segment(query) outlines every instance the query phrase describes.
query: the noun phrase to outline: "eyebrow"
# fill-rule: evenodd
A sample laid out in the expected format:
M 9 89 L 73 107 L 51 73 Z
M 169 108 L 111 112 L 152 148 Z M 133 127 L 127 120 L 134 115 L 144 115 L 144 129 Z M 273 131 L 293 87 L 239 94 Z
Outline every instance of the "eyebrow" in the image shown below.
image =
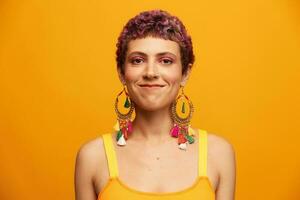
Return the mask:
M 139 51 L 135 51 L 131 52 L 128 56 L 132 56 L 130 55 L 135 54 L 141 55 L 146 57 L 148 55 L 144 53 Z M 176 55 L 170 52 L 162 52 L 155 55 L 160 56 L 164 56 L 162 55 L 170 54 L 176 57 Z

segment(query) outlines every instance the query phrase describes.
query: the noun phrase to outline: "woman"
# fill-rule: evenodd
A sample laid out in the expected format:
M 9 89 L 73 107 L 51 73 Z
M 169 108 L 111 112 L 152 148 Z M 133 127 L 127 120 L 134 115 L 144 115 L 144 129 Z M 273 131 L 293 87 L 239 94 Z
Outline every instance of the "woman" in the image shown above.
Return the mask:
M 119 78 L 124 87 L 117 97 L 115 105 L 118 118 L 114 133 L 108 133 L 86 143 L 81 147 L 77 154 L 75 170 L 75 194 L 77 200 L 155 199 L 217 200 L 233 200 L 235 191 L 235 153 L 232 145 L 224 138 L 190 126 L 190 121 L 194 109 L 192 103 L 185 94 L 183 89 L 189 77 L 194 60 L 191 38 L 187 33 L 183 24 L 178 18 L 162 10 L 154 10 L 141 13 L 128 21 L 119 37 L 117 45 L 117 66 Z M 131 121 L 133 111 L 135 111 L 135 119 Z M 124 103 L 123 112 L 119 106 Z M 123 94 L 124 102 L 119 101 Z

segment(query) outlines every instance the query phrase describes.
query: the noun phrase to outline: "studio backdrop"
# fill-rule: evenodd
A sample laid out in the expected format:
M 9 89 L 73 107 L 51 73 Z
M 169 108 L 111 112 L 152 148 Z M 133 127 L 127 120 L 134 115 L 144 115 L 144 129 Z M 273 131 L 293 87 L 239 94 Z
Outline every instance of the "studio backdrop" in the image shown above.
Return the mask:
M 190 125 L 224 137 L 230 141 L 235 148 L 237 165 L 236 186 L 236 200 L 300 200 L 300 141 L 299 115 L 300 43 L 300 2 L 291 0 L 269 0 L 219 1 L 187 0 L 183 1 L 165 0 L 140 1 L 68 0 L 29 0 L 25 1 L 9 0 L 1 0 L 0 5 L 0 179 L 0 200 L 59 200 L 74 199 L 74 170 L 76 153 L 82 144 L 112 130 L 115 123 L 114 102 L 117 94 L 123 89 L 117 75 L 115 57 L 117 37 L 127 20 L 142 11 L 153 9 L 163 9 L 180 18 L 186 26 L 187 30 L 192 37 L 196 59 L 191 76 L 185 88 L 185 92 L 191 99 L 196 108 Z

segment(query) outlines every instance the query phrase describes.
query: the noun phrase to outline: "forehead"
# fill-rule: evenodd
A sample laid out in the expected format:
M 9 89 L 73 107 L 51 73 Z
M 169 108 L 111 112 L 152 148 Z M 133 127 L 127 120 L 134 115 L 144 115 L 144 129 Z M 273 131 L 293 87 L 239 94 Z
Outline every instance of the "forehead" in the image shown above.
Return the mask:
M 169 52 L 177 56 L 180 56 L 180 51 L 179 44 L 176 42 L 170 40 L 166 40 L 161 38 L 150 37 L 149 35 L 149 37 L 136 39 L 134 40 L 129 41 L 128 45 L 127 54 L 128 55 L 133 52 L 139 51 L 149 55 L 154 55 L 163 52 Z

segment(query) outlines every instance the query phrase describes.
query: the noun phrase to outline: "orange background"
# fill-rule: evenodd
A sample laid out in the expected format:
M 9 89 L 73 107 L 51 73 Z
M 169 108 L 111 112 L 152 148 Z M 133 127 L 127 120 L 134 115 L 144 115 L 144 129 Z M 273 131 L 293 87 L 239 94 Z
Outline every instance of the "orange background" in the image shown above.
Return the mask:
M 192 37 L 196 57 L 196 61 L 185 91 L 195 105 L 195 111 L 191 125 L 227 138 L 233 145 L 236 151 L 237 167 L 236 199 L 247 200 L 265 200 L 300 199 L 300 149 L 299 107 L 300 25 L 300 3 L 292 0 L 270 1 L 272 0 L 184 1 L 107 1 L 93 0 L 87 1 L 71 0 L 28 1 L 2 0 L 0 4 L 0 96 L 0 200 L 27 199 L 45 199 L 74 199 L 73 179 L 76 153 L 81 144 L 106 132 L 111 131 L 116 119 L 113 106 L 116 95 L 122 88 L 116 72 L 115 55 L 117 37 L 126 21 L 141 11 L 156 8 L 164 9 L 177 16 L 183 21 Z

